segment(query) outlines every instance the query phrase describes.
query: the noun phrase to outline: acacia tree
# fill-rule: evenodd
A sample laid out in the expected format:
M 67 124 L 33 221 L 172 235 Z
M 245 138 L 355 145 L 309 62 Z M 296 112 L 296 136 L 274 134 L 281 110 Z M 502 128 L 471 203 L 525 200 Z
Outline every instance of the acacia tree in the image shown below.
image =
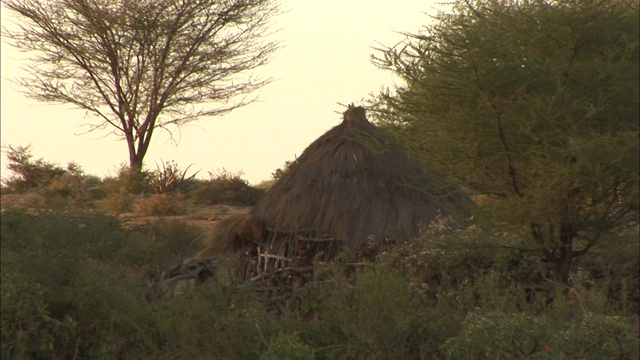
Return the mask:
M 244 73 L 266 63 L 279 44 L 267 39 L 270 19 L 279 12 L 271 0 L 157 0 L 149 1 L 127 0 L 4 0 L 3 4 L 19 18 L 15 30 L 3 29 L 4 35 L 17 49 L 35 54 L 26 68 L 29 77 L 17 79 L 27 96 L 45 102 L 72 104 L 99 119 L 90 125 L 89 131 L 108 128 L 126 140 L 131 168 L 141 168 L 155 129 L 168 130 L 206 116 L 223 114 L 251 102 L 250 93 L 269 82 L 268 78 L 258 78 Z
M 374 100 L 379 121 L 391 127 L 407 140 L 408 148 L 429 166 L 446 175 L 453 182 L 484 196 L 476 215 L 495 226 L 506 225 L 520 229 L 550 263 L 555 281 L 566 283 L 575 259 L 607 239 L 608 232 L 633 224 L 637 226 L 639 173 L 638 121 L 639 117 L 638 2 L 634 0 L 468 0 L 455 2 L 452 12 L 438 14 L 433 25 L 416 34 L 407 34 L 407 41 L 396 46 L 381 49 L 373 61 L 381 68 L 395 71 L 405 82 L 392 91 L 384 91 Z

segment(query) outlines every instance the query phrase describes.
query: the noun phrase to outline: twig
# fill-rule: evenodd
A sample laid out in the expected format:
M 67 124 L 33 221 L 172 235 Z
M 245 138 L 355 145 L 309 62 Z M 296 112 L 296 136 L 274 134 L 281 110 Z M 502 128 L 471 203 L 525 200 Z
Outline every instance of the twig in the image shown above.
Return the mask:
M 303 272 L 313 270 L 313 266 L 307 266 L 309 267 L 297 268 L 287 267 L 278 269 L 271 272 L 265 272 L 249 280 L 251 282 L 256 282 L 266 277 L 271 276 L 288 271 L 293 271 L 299 273 L 299 274 L 304 276 Z

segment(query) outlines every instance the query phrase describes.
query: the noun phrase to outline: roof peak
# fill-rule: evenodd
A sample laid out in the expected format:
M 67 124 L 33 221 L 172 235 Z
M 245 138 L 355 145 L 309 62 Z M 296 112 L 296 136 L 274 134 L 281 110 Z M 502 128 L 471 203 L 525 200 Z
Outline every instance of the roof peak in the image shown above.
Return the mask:
M 344 121 L 352 122 L 353 121 L 363 121 L 361 120 L 367 121 L 364 107 L 351 104 L 343 114 L 343 117 Z

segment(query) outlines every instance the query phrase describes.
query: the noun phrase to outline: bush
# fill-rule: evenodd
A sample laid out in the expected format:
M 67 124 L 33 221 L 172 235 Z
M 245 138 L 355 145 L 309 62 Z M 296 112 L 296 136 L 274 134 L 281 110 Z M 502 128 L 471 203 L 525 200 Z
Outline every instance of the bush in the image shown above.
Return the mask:
M 133 206 L 133 210 L 138 214 L 144 216 L 167 216 L 180 215 L 185 213 L 185 210 L 182 204 L 182 198 L 179 196 L 166 193 L 162 193 L 160 194 L 155 194 L 138 199 Z
M 162 219 L 152 223 L 148 228 L 141 231 L 130 234 L 129 238 L 120 251 L 121 260 L 128 266 L 156 266 L 163 269 L 180 263 L 185 259 L 190 257 L 198 250 L 203 234 L 203 230 L 197 226 L 191 225 L 181 220 L 166 220 Z
M 313 282 L 291 290 L 292 297 L 276 316 L 265 310 L 273 308 L 274 299 L 267 303 L 273 282 L 261 287 L 254 284 L 226 282 L 224 270 L 202 286 L 160 302 L 145 302 L 147 288 L 141 273 L 149 267 L 160 270 L 176 265 L 196 252 L 204 230 L 180 220 L 154 222 L 136 231 L 122 230 L 119 218 L 91 212 L 49 210 L 37 212 L 7 207 L 0 218 L 2 294 L 1 325 L 3 358 L 146 358 L 163 359 L 186 358 L 294 359 L 445 359 L 482 358 L 581 359 L 638 358 L 637 313 L 630 297 L 637 289 L 633 249 L 638 240 L 615 243 L 618 248 L 587 256 L 573 276 L 571 287 L 545 292 L 531 287 L 545 285 L 544 266 L 535 254 L 505 247 L 482 248 L 487 236 L 467 229 L 390 247 L 376 259 L 361 263 L 353 253 L 342 253 L 335 264 L 318 264 Z M 540 291 L 540 297 L 532 296 L 529 291 Z
M 290 333 L 281 333 L 270 343 L 267 351 L 260 358 L 260 360 L 278 360 L 282 359 L 303 360 L 314 360 L 314 350 L 302 342 L 297 331 Z
M 168 161 L 162 165 L 162 169 L 158 166 L 151 176 L 150 183 L 156 193 L 160 194 L 177 192 L 184 194 L 194 189 L 195 187 L 195 177 L 199 171 L 198 171 L 187 178 L 187 172 L 191 166 L 190 164 L 183 172 L 175 161 Z
M 131 211 L 133 208 L 135 196 L 123 190 L 119 190 L 112 192 L 108 192 L 105 198 L 101 199 L 99 202 L 99 206 L 104 210 L 111 213 L 116 214 L 122 214 L 120 213 Z
M 49 185 L 56 177 L 64 175 L 66 171 L 58 165 L 45 161 L 42 159 L 32 160 L 30 145 L 25 147 L 19 146 L 15 148 L 11 146 L 7 146 L 7 168 L 15 174 L 8 178 L 3 178 L 2 182 L 7 191 L 15 193 L 22 193 Z
M 115 192 L 126 192 L 134 195 L 147 194 L 151 192 L 152 188 L 150 184 L 150 180 L 152 177 L 151 173 L 141 168 L 133 168 L 123 163 L 117 170 L 115 181 L 111 182 L 113 187 L 110 191 Z
M 580 323 L 570 323 L 562 328 L 544 316 L 532 316 L 519 313 L 490 313 L 486 314 L 472 313 L 462 322 L 463 328 L 459 336 L 448 340 L 443 346 L 448 359 L 513 359 L 517 358 L 538 359 L 625 359 L 638 358 L 640 345 L 637 334 L 637 319 L 588 314 Z
M 49 310 L 45 293 L 48 289 L 23 273 L 17 273 L 7 267 L 3 260 L 1 288 L 1 308 L 2 318 L 0 324 L 2 339 L 2 358 L 46 358 L 49 354 L 70 353 L 73 349 L 77 335 L 77 325 L 68 314 L 60 319 L 53 318 Z
M 418 295 L 408 282 L 404 281 L 401 273 L 376 263 L 355 270 L 353 276 L 348 275 L 348 267 L 332 266 L 326 271 L 327 278 L 323 281 L 308 283 L 295 294 L 300 305 L 298 317 L 303 318 L 312 313 L 320 320 L 305 325 L 300 331 L 299 342 L 303 340 L 304 345 L 315 350 L 315 358 L 320 359 L 354 359 L 361 358 L 374 359 L 378 358 L 403 359 L 411 358 L 421 351 L 425 339 L 421 335 L 429 333 L 428 327 L 430 319 L 426 318 Z
M 271 175 L 273 180 L 277 181 L 278 180 L 288 173 L 292 166 L 295 166 L 298 162 L 297 157 L 295 160 L 291 161 L 285 161 L 284 167 L 276 169 Z
M 141 309 L 142 304 L 136 299 L 142 296 L 141 283 L 130 278 L 123 268 L 105 265 L 114 261 L 121 247 L 126 241 L 117 219 L 103 214 L 48 211 L 34 214 L 18 209 L 6 209 L 1 219 L 2 313 L 2 358 L 117 358 L 121 348 L 141 339 L 138 332 L 152 331 L 150 314 Z
M 264 195 L 266 191 L 252 186 L 245 180 L 241 178 L 242 174 L 241 172 L 234 174 L 224 170 L 214 173 L 210 172 L 210 180 L 200 183 L 196 190 L 193 191 L 190 196 L 196 204 L 203 204 L 210 205 L 217 204 L 246 206 L 255 205 Z
M 2 179 L 4 194 L 10 193 L 23 194 L 28 192 L 39 194 L 38 206 L 57 207 L 72 205 L 77 207 L 81 207 L 89 204 L 89 200 L 92 200 L 92 189 L 100 184 L 99 178 L 86 176 L 80 166 L 72 162 L 67 165 L 66 169 L 54 164 L 40 159 L 33 161 L 29 147 L 20 147 L 14 148 L 9 146 L 7 167 L 14 172 L 13 176 L 7 179 Z
M 269 180 L 266 180 L 262 181 L 255 186 L 257 188 L 265 191 L 266 192 L 267 191 L 275 184 L 277 180 L 273 179 Z

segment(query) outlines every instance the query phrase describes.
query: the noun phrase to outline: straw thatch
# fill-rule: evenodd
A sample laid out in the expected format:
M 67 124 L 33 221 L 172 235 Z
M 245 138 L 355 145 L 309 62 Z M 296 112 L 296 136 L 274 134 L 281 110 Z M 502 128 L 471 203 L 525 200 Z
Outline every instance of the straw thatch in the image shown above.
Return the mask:
M 439 215 L 447 215 L 445 208 L 449 205 L 463 205 L 469 202 L 465 195 L 435 190 L 434 183 L 441 180 L 425 172 L 422 166 L 400 150 L 392 137 L 368 121 L 363 108 L 350 106 L 344 114 L 343 122 L 330 130 L 311 144 L 272 187 L 251 213 L 265 224 L 270 232 L 271 239 L 277 243 L 279 237 L 283 241 L 313 238 L 335 249 L 336 244 L 330 240 L 339 241 L 341 247 L 357 250 L 374 250 L 386 242 L 405 240 L 418 235 L 420 226 L 431 221 Z
M 276 263 L 285 266 L 313 259 L 330 260 L 342 249 L 373 253 L 382 245 L 388 242 L 407 240 L 418 235 L 420 227 L 427 224 L 438 216 L 447 216 L 449 207 L 464 207 L 472 203 L 464 194 L 443 190 L 441 180 L 433 174 L 427 174 L 421 165 L 399 149 L 398 143 L 391 135 L 367 121 L 363 107 L 350 106 L 344 114 L 343 122 L 330 130 L 311 144 L 270 189 L 262 200 L 248 214 L 231 217 L 218 223 L 205 248 L 195 258 L 202 259 L 228 252 L 242 251 L 250 258 L 257 254 L 265 258 L 259 263 L 267 269 Z
M 204 249 L 196 255 L 196 259 L 206 259 L 223 253 L 232 252 L 237 252 L 240 250 L 250 251 L 255 245 L 255 243 L 267 236 L 266 228 L 260 219 L 255 216 L 247 214 L 238 214 L 222 220 L 215 225 L 211 236 Z

